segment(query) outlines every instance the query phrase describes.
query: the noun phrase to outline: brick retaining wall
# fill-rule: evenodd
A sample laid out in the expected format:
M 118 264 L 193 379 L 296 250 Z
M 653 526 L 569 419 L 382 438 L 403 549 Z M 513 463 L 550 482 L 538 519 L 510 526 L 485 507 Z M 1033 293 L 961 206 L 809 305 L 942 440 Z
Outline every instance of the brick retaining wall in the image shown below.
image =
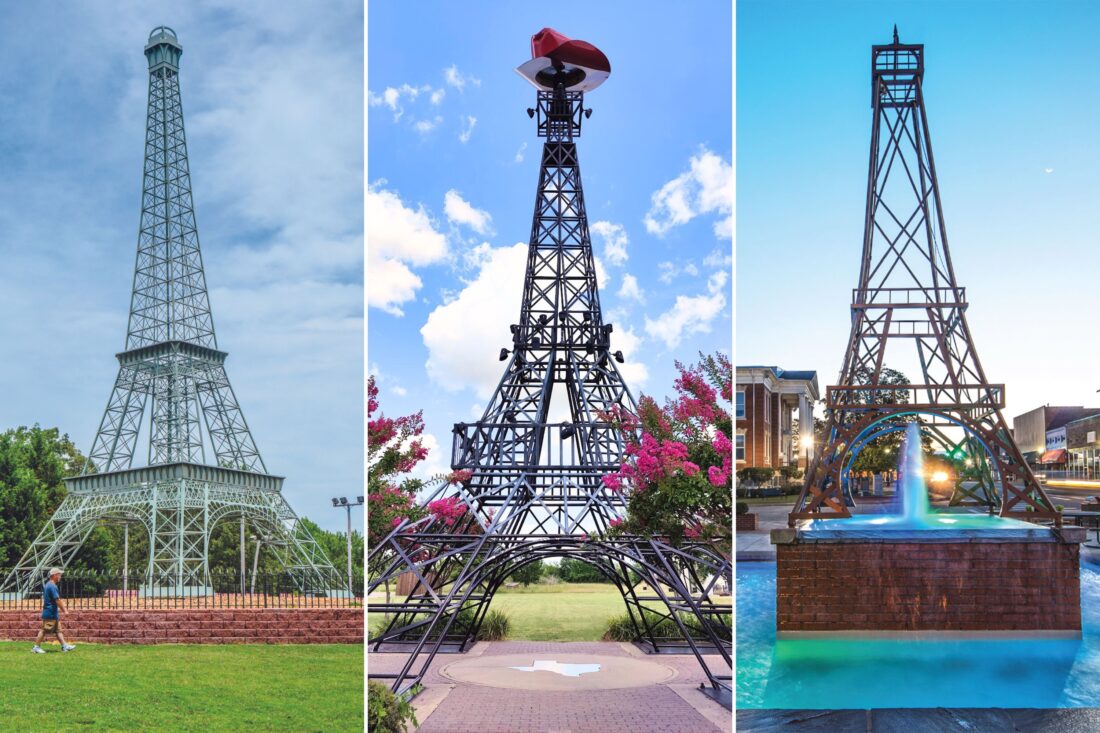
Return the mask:
M 71 642 L 113 643 L 364 643 L 363 608 L 300 608 L 295 609 L 175 610 L 98 610 L 74 611 L 61 614 L 62 632 Z M 34 640 L 40 625 L 39 613 L 20 611 L 2 611 L 0 615 L 0 640 Z
M 777 545 L 777 630 L 781 636 L 786 632 L 900 631 L 995 631 L 1006 632 L 1081 631 L 1079 545 L 1071 542 L 844 542 L 799 542 Z

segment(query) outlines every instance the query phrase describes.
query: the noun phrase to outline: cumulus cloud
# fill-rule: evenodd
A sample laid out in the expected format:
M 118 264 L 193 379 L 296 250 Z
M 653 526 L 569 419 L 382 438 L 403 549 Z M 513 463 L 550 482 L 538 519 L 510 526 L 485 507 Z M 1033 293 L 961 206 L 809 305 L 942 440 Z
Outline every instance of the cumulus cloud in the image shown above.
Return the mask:
M 640 303 L 644 302 L 644 292 L 639 286 L 636 277 L 630 274 L 625 274 L 623 278 L 623 282 L 617 294 L 621 298 L 628 300 L 632 300 Z
M 367 290 L 368 305 L 397 316 L 404 315 L 400 305 L 414 298 L 423 283 L 409 267 L 429 265 L 444 259 L 448 252 L 446 236 L 437 231 L 431 217 L 421 204 L 414 209 L 405 204 L 395 192 L 384 189 L 377 184 L 369 187 L 366 196 L 366 218 L 368 230 L 367 265 L 370 276 L 370 285 Z
M 619 266 L 624 264 L 628 259 L 627 247 L 629 243 L 629 239 L 622 225 L 604 221 L 597 221 L 590 225 L 591 231 L 602 239 L 603 247 L 603 257 L 612 265 Z
M 373 106 L 385 106 L 392 111 L 394 121 L 399 121 L 405 112 L 403 101 L 413 102 L 422 95 L 429 95 L 433 104 L 438 104 L 442 99 L 443 90 L 434 90 L 429 84 L 415 86 L 405 83 L 397 87 L 386 87 L 380 95 L 368 90 L 368 105 Z
M 441 124 L 443 120 L 442 116 L 438 115 L 431 119 L 423 119 L 416 121 L 413 125 L 414 129 L 419 133 L 423 135 L 429 133 Z
M 662 283 L 669 284 L 677 277 L 681 275 L 685 275 L 693 277 L 699 275 L 699 270 L 691 261 L 681 264 L 666 261 L 658 263 L 658 268 L 660 272 L 658 278 Z
M 467 85 L 477 87 L 481 85 L 481 81 L 473 76 L 464 74 L 458 70 L 455 64 L 443 71 L 444 77 L 446 84 L 456 89 L 460 92 L 464 91 Z
M 474 207 L 468 202 L 456 191 L 452 189 L 447 191 L 444 197 L 444 212 L 447 219 L 453 223 L 467 226 L 479 234 L 483 235 L 489 232 L 491 228 L 491 216 L 488 212 Z M 480 253 L 485 251 L 481 248 Z
M 713 226 L 715 236 L 723 239 L 732 237 L 733 175 L 732 166 L 721 157 L 702 147 L 699 153 L 690 159 L 689 169 L 664 185 L 652 195 L 650 209 L 643 219 L 647 232 L 661 237 L 675 227 L 685 224 L 700 215 L 713 214 L 720 216 Z
M 518 243 L 511 246 L 483 250 L 481 265 L 477 274 L 451 303 L 438 306 L 431 312 L 420 332 L 429 354 L 425 367 L 432 381 L 447 391 L 457 391 L 467 388 L 473 389 L 480 399 L 487 399 L 500 378 L 502 366 L 495 356 L 501 347 L 510 347 L 508 326 L 518 318 L 528 248 L 526 244 Z
M 623 326 L 617 326 L 611 336 L 611 350 L 623 350 L 625 361 L 622 365 L 617 365 L 622 376 L 629 387 L 634 388 L 641 386 L 648 380 L 648 368 L 640 359 L 642 352 L 641 345 L 644 340 L 630 328 Z
M 464 116 L 464 127 L 459 133 L 458 138 L 461 143 L 465 144 L 471 138 L 473 130 L 477 122 L 476 118 L 472 116 Z
M 677 297 L 673 306 L 655 319 L 645 318 L 645 331 L 651 337 L 662 342 L 670 349 L 678 347 L 685 335 L 710 331 L 712 321 L 719 315 L 726 304 L 725 296 L 720 289 L 724 282 L 724 278 L 712 278 L 712 283 L 707 284 L 716 286 L 709 295 L 687 296 L 681 295 Z
M 515 154 L 514 158 L 514 162 L 518 164 L 524 162 L 524 154 L 527 148 L 527 142 L 523 142 Z

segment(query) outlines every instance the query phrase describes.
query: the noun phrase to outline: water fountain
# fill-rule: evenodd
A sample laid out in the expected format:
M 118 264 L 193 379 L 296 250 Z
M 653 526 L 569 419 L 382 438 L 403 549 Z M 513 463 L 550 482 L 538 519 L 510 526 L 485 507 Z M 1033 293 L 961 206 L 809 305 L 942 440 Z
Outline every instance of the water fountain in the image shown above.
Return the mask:
M 900 513 L 885 515 L 856 515 L 848 518 L 802 520 L 794 528 L 773 530 L 771 538 L 777 549 L 777 634 L 779 638 L 894 635 L 961 636 L 1081 636 L 1079 546 L 1085 529 L 1052 527 L 984 514 L 935 511 L 928 502 L 919 422 L 908 424 L 899 463 Z

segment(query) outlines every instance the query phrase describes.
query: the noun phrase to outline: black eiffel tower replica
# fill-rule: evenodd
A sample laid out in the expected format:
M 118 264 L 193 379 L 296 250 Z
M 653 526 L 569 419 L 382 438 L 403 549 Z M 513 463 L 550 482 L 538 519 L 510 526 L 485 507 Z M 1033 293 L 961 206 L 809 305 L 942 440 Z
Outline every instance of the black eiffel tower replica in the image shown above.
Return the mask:
M 966 289 L 959 286 L 950 256 L 923 95 L 924 45 L 900 43 L 895 26 L 893 43 L 872 47 L 872 135 L 862 256 L 858 286 L 853 292 L 851 333 L 838 385 L 826 388 L 828 432 L 806 474 L 806 482 L 789 521 L 848 516 L 855 499 L 850 473 L 858 453 L 872 440 L 903 429 L 912 420 L 919 419 L 924 436 L 953 457 L 970 461 L 971 469 L 956 486 L 951 504 L 985 506 L 1006 518 L 1062 521 L 1019 450 L 1001 413 L 1005 404 L 1004 385 L 988 382 L 966 320 Z M 883 380 L 883 370 L 906 344 L 919 365 L 922 381 L 914 384 L 894 384 Z
M 602 485 L 602 476 L 619 470 L 625 445 L 610 417 L 614 410 L 635 411 L 635 403 L 616 366 L 624 356 L 611 350 L 612 326 L 603 321 L 581 182 L 576 140 L 591 110 L 584 106 L 584 92 L 602 81 L 599 70 L 562 62 L 563 53 L 541 58 L 537 50 L 529 78 L 537 89 L 536 107 L 527 109 L 544 141 L 519 322 L 511 327 L 511 349 L 500 349 L 505 371 L 480 421 L 454 425 L 452 469 L 471 471 L 472 477 L 457 489 L 442 487 L 429 500 L 453 490 L 473 511 L 452 528 L 430 517 L 401 525 L 369 552 L 369 566 L 383 568 L 369 580 L 369 593 L 404 574 L 412 574 L 415 586 L 405 600 L 370 604 L 371 615 L 390 614 L 388 623 L 370 642 L 374 651 L 403 651 L 409 655 L 400 673 L 370 675 L 390 682 L 394 691 L 404 692 L 422 679 L 436 654 L 466 651 L 475 638 L 494 594 L 509 575 L 528 563 L 555 556 L 589 562 L 619 588 L 634 626 L 635 641 L 650 653 L 693 653 L 705 669 L 714 695 L 728 703 L 731 675 L 712 672 L 703 654 L 718 655 L 731 667 L 731 605 L 715 603 L 716 590 L 723 581 L 732 589 L 732 563 L 707 544 L 689 542 L 674 548 L 655 538 L 603 536 L 626 509 L 623 497 Z M 568 407 L 569 420 L 551 422 L 552 397 Z M 672 620 L 680 635 L 660 637 L 654 627 L 660 619 Z
M 280 493 L 284 478 L 268 474 L 223 367 L 228 353 L 218 350 L 201 255 L 193 204 L 179 84 L 179 65 L 182 48 L 173 30 L 164 26 L 154 29 L 144 50 L 150 67 L 141 218 L 126 346 L 117 356 L 120 369 L 82 475 L 65 479 L 68 495 L 0 588 L 0 592 L 22 596 L 37 591 L 50 565 L 67 566 L 97 524 L 105 520 L 139 525 L 147 533 L 150 551 L 141 593 L 163 596 L 212 593 L 208 559 L 210 534 L 221 521 L 245 520 L 271 539 L 277 556 L 300 589 L 329 593 L 346 585 Z M 136 463 L 143 433 L 147 444 L 147 465 Z

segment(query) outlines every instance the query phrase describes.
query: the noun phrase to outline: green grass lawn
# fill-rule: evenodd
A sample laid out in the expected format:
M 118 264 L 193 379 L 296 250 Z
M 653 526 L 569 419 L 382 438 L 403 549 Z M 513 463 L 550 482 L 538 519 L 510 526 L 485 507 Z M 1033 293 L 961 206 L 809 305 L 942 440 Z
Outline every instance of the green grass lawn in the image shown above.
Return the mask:
M 561 583 L 554 585 L 532 585 L 527 588 L 501 589 L 493 599 L 489 609 L 504 611 L 509 617 L 512 624 L 507 638 L 540 641 L 597 641 L 601 639 L 609 618 L 627 613 L 621 594 L 613 585 L 596 583 Z
M 61 653 L 58 644 L 46 644 L 47 655 L 31 654 L 28 642 L 0 642 L 0 729 L 13 731 L 46 730 L 246 731 L 364 731 L 363 645 L 79 645 L 75 652 Z
M 528 587 L 500 588 L 491 603 L 490 610 L 501 610 L 508 615 L 511 623 L 507 639 L 541 641 L 600 641 L 606 629 L 609 618 L 626 614 L 626 607 L 622 597 L 614 585 L 597 583 L 559 583 L 552 585 L 535 584 Z M 380 622 L 377 614 L 368 614 L 368 623 L 373 627 Z M 372 594 L 369 600 L 382 600 Z

